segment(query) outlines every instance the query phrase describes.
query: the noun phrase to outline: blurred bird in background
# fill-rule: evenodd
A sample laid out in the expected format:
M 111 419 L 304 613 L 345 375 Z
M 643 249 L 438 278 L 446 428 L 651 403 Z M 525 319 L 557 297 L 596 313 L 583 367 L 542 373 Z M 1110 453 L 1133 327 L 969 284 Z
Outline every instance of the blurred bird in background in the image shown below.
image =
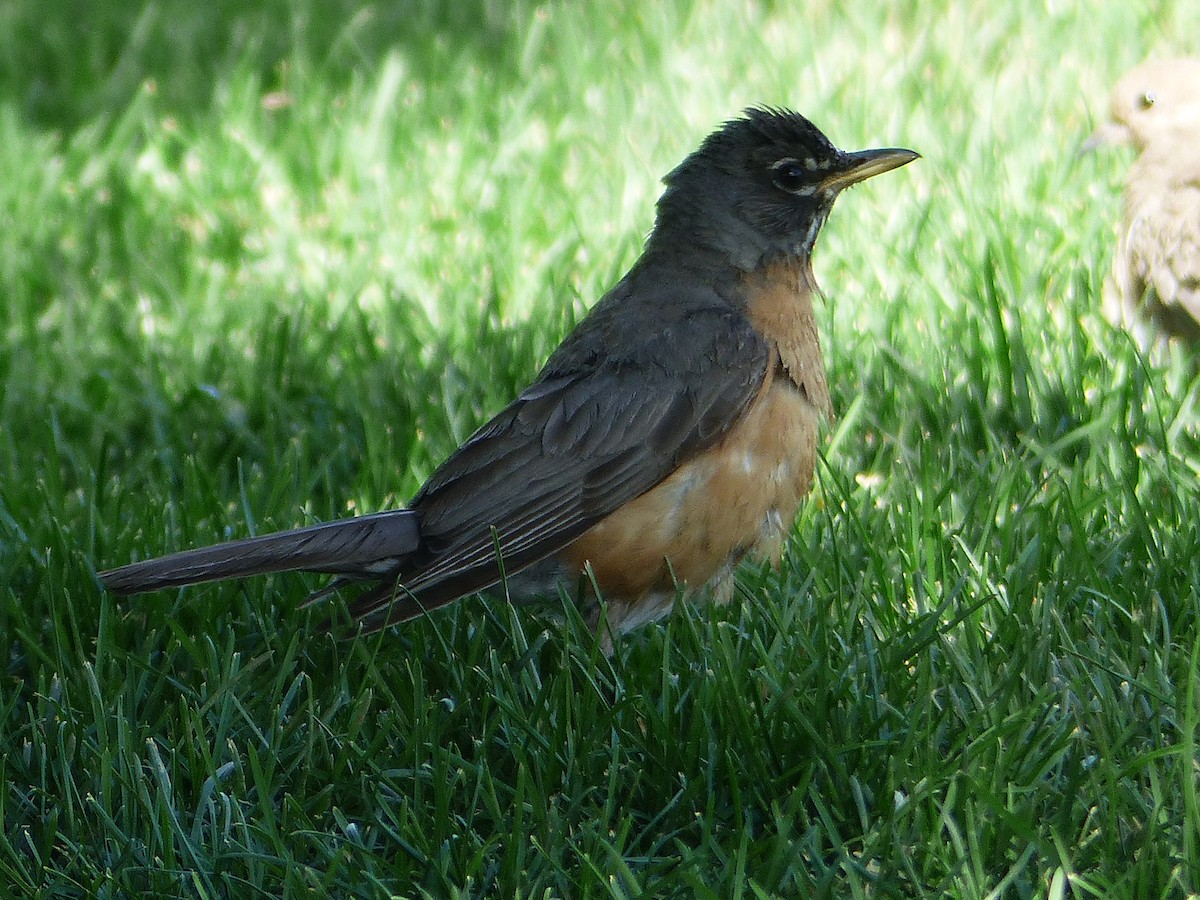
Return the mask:
M 1130 329 L 1144 349 L 1157 341 L 1175 338 L 1191 343 L 1200 338 L 1200 59 L 1180 58 L 1145 62 L 1121 76 L 1112 93 L 1109 120 L 1098 128 L 1084 145 L 1084 150 L 1113 145 L 1130 145 L 1139 153 L 1128 174 L 1124 194 L 1124 214 L 1110 276 L 1104 288 L 1104 311 L 1111 320 Z

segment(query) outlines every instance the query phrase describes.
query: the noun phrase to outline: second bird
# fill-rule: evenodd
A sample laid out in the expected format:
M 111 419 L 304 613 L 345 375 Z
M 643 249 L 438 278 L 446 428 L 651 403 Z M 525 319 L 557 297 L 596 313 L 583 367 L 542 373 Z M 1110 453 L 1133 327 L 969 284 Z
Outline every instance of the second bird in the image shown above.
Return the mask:
M 789 111 L 754 108 L 716 131 L 666 177 L 655 225 L 637 262 L 553 353 L 532 385 L 460 446 L 433 474 L 405 509 L 241 540 L 127 565 L 100 575 L 109 589 L 124 594 L 268 572 L 303 570 L 339 575 L 332 588 L 356 581 L 370 585 L 348 607 L 368 631 L 406 620 L 504 580 L 512 598 L 554 596 L 560 583 L 574 596 L 589 568 L 607 608 L 605 640 L 668 612 L 679 586 L 728 597 L 736 567 L 748 555 L 776 560 L 813 478 L 819 421 L 831 411 L 813 304 L 818 292 L 811 266 L 812 246 L 839 193 L 848 186 L 913 161 L 918 155 L 904 148 L 841 152 L 806 118 Z M 600 604 L 589 588 L 580 599 L 589 622 L 600 623 Z
M 1124 195 L 1124 217 L 1113 262 L 1112 275 L 1105 287 L 1105 309 L 1108 316 L 1131 328 L 1145 346 L 1156 336 L 1194 342 L 1200 339 L 1200 60 L 1183 58 L 1149 61 L 1122 75 L 1112 93 L 1110 119 L 1095 132 L 1086 145 L 1130 145 L 1139 153 L 1127 176 Z

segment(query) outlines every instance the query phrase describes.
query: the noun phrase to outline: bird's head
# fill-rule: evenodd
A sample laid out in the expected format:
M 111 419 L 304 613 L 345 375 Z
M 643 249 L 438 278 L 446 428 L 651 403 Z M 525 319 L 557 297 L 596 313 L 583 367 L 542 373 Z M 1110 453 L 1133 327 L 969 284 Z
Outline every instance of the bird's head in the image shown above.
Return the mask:
M 1140 152 L 1153 144 L 1187 140 L 1189 152 L 1200 137 L 1200 59 L 1177 58 L 1147 61 L 1125 73 L 1118 81 L 1111 96 L 1109 121 L 1100 126 L 1085 143 L 1084 150 L 1106 145 L 1132 145 Z
M 652 240 L 691 242 L 724 253 L 737 266 L 748 270 L 771 256 L 809 254 L 838 194 L 846 187 L 913 161 L 919 155 L 911 150 L 894 148 L 846 152 L 838 149 L 807 118 L 787 110 L 753 108 L 719 128 L 663 180 L 667 186 L 658 203 L 658 216 Z

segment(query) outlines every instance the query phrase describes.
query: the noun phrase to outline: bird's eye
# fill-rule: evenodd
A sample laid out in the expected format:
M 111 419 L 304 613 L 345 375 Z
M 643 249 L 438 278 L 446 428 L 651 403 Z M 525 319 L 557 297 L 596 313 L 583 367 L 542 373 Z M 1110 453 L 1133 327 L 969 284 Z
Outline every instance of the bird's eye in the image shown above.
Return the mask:
M 1153 91 L 1147 91 L 1139 96 L 1138 101 L 1140 109 L 1146 110 L 1152 107 L 1157 100 L 1157 94 Z
M 775 185 L 783 190 L 794 193 L 805 187 L 808 182 L 808 172 L 796 159 L 783 159 L 773 165 L 773 180 Z

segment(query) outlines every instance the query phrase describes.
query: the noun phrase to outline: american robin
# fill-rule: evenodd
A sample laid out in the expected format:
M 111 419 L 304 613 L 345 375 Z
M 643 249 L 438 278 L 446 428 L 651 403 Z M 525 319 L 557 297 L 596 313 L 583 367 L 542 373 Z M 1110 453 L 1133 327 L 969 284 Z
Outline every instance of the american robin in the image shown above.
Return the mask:
M 1139 154 L 1128 174 L 1124 194 L 1124 218 L 1113 262 L 1112 274 L 1104 289 L 1104 306 L 1111 319 L 1130 327 L 1145 344 L 1149 325 L 1162 335 L 1194 342 L 1200 338 L 1200 59 L 1170 59 L 1143 63 L 1120 77 L 1112 95 L 1110 119 L 1085 142 L 1086 149 L 1101 145 L 1132 145 Z
M 406 508 L 187 551 L 100 573 L 108 589 L 124 594 L 268 572 L 303 570 L 339 575 L 317 598 L 353 580 L 372 583 L 348 608 L 367 631 L 401 622 L 503 581 L 510 597 L 553 596 L 560 582 L 573 592 L 593 583 L 608 606 L 606 640 L 669 612 L 678 586 L 693 590 L 707 586 L 718 600 L 729 596 L 735 568 L 748 554 L 776 560 L 813 476 L 819 420 L 831 410 L 813 306 L 818 290 L 811 267 L 812 245 L 842 189 L 918 158 L 908 149 L 839 150 L 808 120 L 792 111 L 756 108 L 718 129 L 665 178 L 654 228 L 634 266 L 559 346 L 531 385 L 459 447 L 426 482 Z M 593 626 L 601 619 L 591 587 L 580 599 Z

